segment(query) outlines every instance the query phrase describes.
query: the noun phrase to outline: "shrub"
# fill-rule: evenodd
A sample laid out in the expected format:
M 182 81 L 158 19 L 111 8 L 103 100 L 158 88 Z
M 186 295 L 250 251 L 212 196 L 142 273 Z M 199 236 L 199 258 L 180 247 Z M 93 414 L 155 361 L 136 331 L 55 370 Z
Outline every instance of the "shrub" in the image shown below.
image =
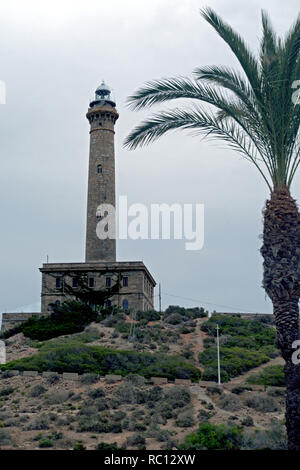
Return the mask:
M 14 392 L 14 388 L 12 387 L 6 387 L 2 389 L 0 389 L 0 397 L 7 396 L 13 393 Z
M 213 425 L 208 423 L 204 423 L 199 426 L 197 431 L 186 436 L 183 443 L 179 445 L 179 449 L 188 450 L 235 450 L 240 448 L 242 441 L 242 432 L 237 426 Z
M 256 410 L 264 413 L 277 411 L 280 409 L 279 408 L 276 402 L 273 397 L 268 396 L 267 394 L 260 393 L 258 394 L 254 394 L 246 399 L 245 403 L 248 407 L 253 408 Z
M 191 396 L 189 391 L 183 386 L 174 386 L 165 392 L 163 398 L 165 402 L 169 404 L 172 408 L 181 408 L 187 405 L 191 400 Z
M 76 372 L 80 373 L 91 372 L 103 375 L 110 373 L 120 374 L 125 376 L 131 373 L 137 374 L 149 378 L 152 376 L 164 376 L 170 379 L 179 378 L 186 378 L 197 382 L 201 376 L 201 372 L 192 364 L 184 360 L 177 355 L 168 356 L 158 353 L 140 353 L 135 351 L 121 350 L 116 350 L 99 346 L 89 346 L 85 344 L 79 343 L 73 340 L 64 343 L 57 341 L 52 341 L 43 345 L 36 355 L 9 362 L 1 366 L 0 370 L 12 369 L 25 370 L 35 370 L 42 371 L 46 370 L 60 372 Z
M 43 415 L 37 417 L 31 421 L 27 427 L 27 430 L 44 430 L 49 429 L 49 419 L 45 414 L 41 414 Z
M 221 395 L 222 394 L 222 390 L 221 387 L 213 386 L 209 386 L 205 388 L 207 389 L 206 390 L 209 395 L 213 395 L 217 394 Z
M 140 450 L 145 449 L 146 443 L 145 438 L 141 435 L 137 433 L 136 433 L 126 439 L 126 443 L 128 446 L 135 447 Z
M 221 376 L 222 382 L 228 382 L 232 378 L 257 366 L 268 361 L 269 357 L 265 354 L 263 352 L 250 350 L 238 347 L 229 348 L 224 346 L 220 348 L 220 358 L 222 366 L 221 371 Z M 212 347 L 199 354 L 199 363 L 204 366 L 203 380 L 210 380 L 217 381 L 217 351 L 215 347 Z
M 0 430 L 0 445 L 9 445 L 11 441 L 10 434 L 7 430 L 1 429 Z
M 252 417 L 248 415 L 248 416 L 245 417 L 241 422 L 242 425 L 245 426 L 250 427 L 248 426 L 253 426 L 254 424 Z
M 97 383 L 99 380 L 99 375 L 97 374 L 91 373 L 87 373 L 80 376 L 80 383 L 83 384 L 87 385 Z
M 228 394 L 221 396 L 219 406 L 226 411 L 237 411 L 241 408 L 241 404 L 239 399 L 236 395 L 232 394 Z
M 270 428 L 266 430 L 257 430 L 249 432 L 244 434 L 242 448 L 246 450 L 288 450 L 287 441 L 287 437 L 285 427 L 279 422 L 272 422 Z
M 235 394 L 239 395 L 246 391 L 250 391 L 253 389 L 249 386 L 237 386 L 233 388 L 232 388 L 231 392 Z
M 145 384 L 145 380 L 144 377 L 136 374 L 128 374 L 125 379 L 125 381 L 135 386 L 142 386 Z
M 61 380 L 61 376 L 58 374 L 54 372 L 50 374 L 49 374 L 47 378 L 47 380 L 50 385 L 52 385 L 60 381 Z
M 259 374 L 254 374 L 247 378 L 247 383 L 259 385 L 270 386 L 285 387 L 286 383 L 285 382 L 284 370 L 282 365 L 276 365 L 272 366 L 268 366 L 263 369 Z
M 159 321 L 160 319 L 160 313 L 154 310 L 150 310 L 148 311 L 137 311 L 136 314 L 136 320 L 138 321 L 142 320 L 146 320 L 147 322 L 152 321 Z
M 201 422 L 199 423 L 207 422 L 212 416 L 213 415 L 209 412 L 205 410 L 199 410 L 198 415 L 198 417 L 197 415 L 199 421 Z
M 88 392 L 88 396 L 93 399 L 105 397 L 105 393 L 103 389 L 99 387 L 95 389 L 90 389 Z
M 39 442 L 39 447 L 42 448 L 48 448 L 53 447 L 53 443 L 51 439 L 47 438 L 43 439 L 42 438 Z
M 194 425 L 195 423 L 195 422 L 191 413 L 191 411 L 184 411 L 186 412 L 179 413 L 179 414 L 176 420 L 176 425 L 179 427 L 190 427 Z
M 46 388 L 42 385 L 39 385 L 39 384 L 35 386 L 30 390 L 30 396 L 33 397 L 38 397 L 46 392 Z
M 98 314 L 91 309 L 87 304 L 75 301 L 67 301 L 60 305 L 53 306 L 53 312 L 47 317 L 43 317 L 39 318 L 33 317 L 20 325 L 20 331 L 29 338 L 41 341 L 63 335 L 76 333 L 84 330 L 85 327 L 90 323 L 97 320 Z
M 80 441 L 76 443 L 75 443 L 73 447 L 73 450 L 77 451 L 81 451 L 86 450 L 86 446 Z
M 97 444 L 96 450 L 102 451 L 103 450 L 123 450 L 123 448 L 118 446 L 116 442 L 111 443 L 107 443 L 101 442 Z
M 47 396 L 45 399 L 45 403 L 49 405 L 58 404 L 64 403 L 70 396 L 69 392 L 65 390 L 57 390 L 59 391 L 55 391 L 48 395 Z
M 284 388 L 274 387 L 268 387 L 267 389 L 267 393 L 269 396 L 276 397 L 281 397 L 285 396 L 286 392 Z

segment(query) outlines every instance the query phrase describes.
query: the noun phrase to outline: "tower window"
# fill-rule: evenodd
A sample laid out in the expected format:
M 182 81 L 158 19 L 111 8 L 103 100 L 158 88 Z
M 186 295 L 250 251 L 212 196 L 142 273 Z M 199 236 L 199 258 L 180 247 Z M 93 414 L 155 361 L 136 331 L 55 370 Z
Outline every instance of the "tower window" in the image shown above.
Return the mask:
M 122 307 L 124 310 L 128 310 L 128 304 L 129 306 L 128 301 L 127 299 L 124 299 L 122 303 Z
M 111 277 L 106 277 L 106 287 L 111 287 Z
M 59 277 L 60 278 L 56 278 L 56 288 L 61 288 L 62 282 L 61 283 L 61 278 Z
M 97 167 L 97 172 L 98 174 L 102 174 L 102 165 L 99 164 Z
M 77 278 L 73 278 L 73 279 L 72 283 L 74 288 L 77 288 L 78 286 L 78 279 Z
M 123 277 L 123 286 L 126 287 L 128 286 L 128 277 L 126 276 L 127 277 Z
M 102 123 L 100 122 L 97 124 L 100 126 L 102 126 Z
M 94 278 L 90 277 L 89 280 L 89 287 L 92 288 L 94 287 Z

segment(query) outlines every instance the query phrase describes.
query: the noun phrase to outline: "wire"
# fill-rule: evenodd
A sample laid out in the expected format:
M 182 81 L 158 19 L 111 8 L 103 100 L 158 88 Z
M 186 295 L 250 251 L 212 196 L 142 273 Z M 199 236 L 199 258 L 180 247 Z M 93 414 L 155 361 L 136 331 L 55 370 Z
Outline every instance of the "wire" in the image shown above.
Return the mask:
M 234 307 L 226 305 L 218 304 L 210 302 L 207 302 L 202 300 L 189 298 L 163 292 L 162 294 L 173 297 L 179 298 L 185 300 L 189 300 L 194 302 L 198 302 L 204 304 L 215 306 L 219 307 L 228 308 L 239 311 L 239 312 L 252 313 L 257 313 L 250 309 L 247 310 Z

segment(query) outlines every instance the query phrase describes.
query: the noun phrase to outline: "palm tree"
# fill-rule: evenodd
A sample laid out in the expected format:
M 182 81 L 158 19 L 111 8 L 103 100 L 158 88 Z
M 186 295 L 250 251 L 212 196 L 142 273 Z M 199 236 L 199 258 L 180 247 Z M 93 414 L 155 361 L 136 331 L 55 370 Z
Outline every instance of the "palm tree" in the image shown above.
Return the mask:
M 172 130 L 185 129 L 224 141 L 256 167 L 271 193 L 264 210 L 263 244 L 261 251 L 264 261 L 263 287 L 272 301 L 277 333 L 277 344 L 285 361 L 285 374 L 287 386 L 286 407 L 286 420 L 289 448 L 300 450 L 300 367 L 292 362 L 293 342 L 299 339 L 299 313 L 298 306 L 300 291 L 300 217 L 296 201 L 291 197 L 290 188 L 300 161 L 299 141 L 300 105 L 295 98 L 295 86 L 300 78 L 300 15 L 284 38 L 277 37 L 266 12 L 262 11 L 262 36 L 258 58 L 251 52 L 242 38 L 209 7 L 200 11 L 202 16 L 216 31 L 232 50 L 239 62 L 241 71 L 225 66 L 201 66 L 194 71 L 194 79 L 184 78 L 169 78 L 148 82 L 127 100 L 129 105 L 136 110 L 179 98 L 190 98 L 194 100 L 192 107 L 178 108 L 155 113 L 135 128 L 126 138 L 125 146 L 131 149 L 148 144 Z

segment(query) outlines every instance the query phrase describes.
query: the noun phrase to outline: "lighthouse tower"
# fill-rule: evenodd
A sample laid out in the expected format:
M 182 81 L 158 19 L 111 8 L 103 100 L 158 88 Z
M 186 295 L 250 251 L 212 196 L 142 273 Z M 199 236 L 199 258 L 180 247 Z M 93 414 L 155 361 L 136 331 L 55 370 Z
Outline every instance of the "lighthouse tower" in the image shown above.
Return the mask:
M 111 90 L 103 81 L 95 92 L 95 97 L 90 103 L 87 115 L 90 125 L 90 139 L 89 164 L 87 213 L 86 236 L 86 262 L 95 261 L 116 261 L 116 242 L 115 238 L 108 238 L 101 240 L 97 237 L 96 228 L 98 223 L 101 218 L 106 216 L 96 209 L 102 204 L 111 204 L 115 209 L 115 173 L 114 128 L 115 123 L 119 116 L 116 109 L 116 104 L 111 98 Z M 113 222 L 115 229 L 115 219 Z
M 107 213 L 103 205 L 109 205 L 115 207 L 116 200 L 115 193 L 115 155 L 114 146 L 115 124 L 119 116 L 116 108 L 116 104 L 112 98 L 110 89 L 104 82 L 96 89 L 94 98 L 90 101 L 86 116 L 90 124 L 90 137 L 87 212 L 86 235 L 85 245 L 86 249 L 84 262 L 60 262 L 44 263 L 40 270 L 42 274 L 41 310 L 44 315 L 52 311 L 53 305 L 58 305 L 68 300 L 78 299 L 82 283 L 91 291 L 104 291 L 113 287 L 118 287 L 105 303 L 106 307 L 119 307 L 128 312 L 153 309 L 154 305 L 154 288 L 156 283 L 152 275 L 142 261 L 116 261 L 116 238 L 111 236 L 111 226 L 107 238 L 99 238 L 96 231 L 100 221 L 105 222 Z M 91 307 L 97 307 L 89 300 Z M 112 223 L 111 219 L 107 222 Z

